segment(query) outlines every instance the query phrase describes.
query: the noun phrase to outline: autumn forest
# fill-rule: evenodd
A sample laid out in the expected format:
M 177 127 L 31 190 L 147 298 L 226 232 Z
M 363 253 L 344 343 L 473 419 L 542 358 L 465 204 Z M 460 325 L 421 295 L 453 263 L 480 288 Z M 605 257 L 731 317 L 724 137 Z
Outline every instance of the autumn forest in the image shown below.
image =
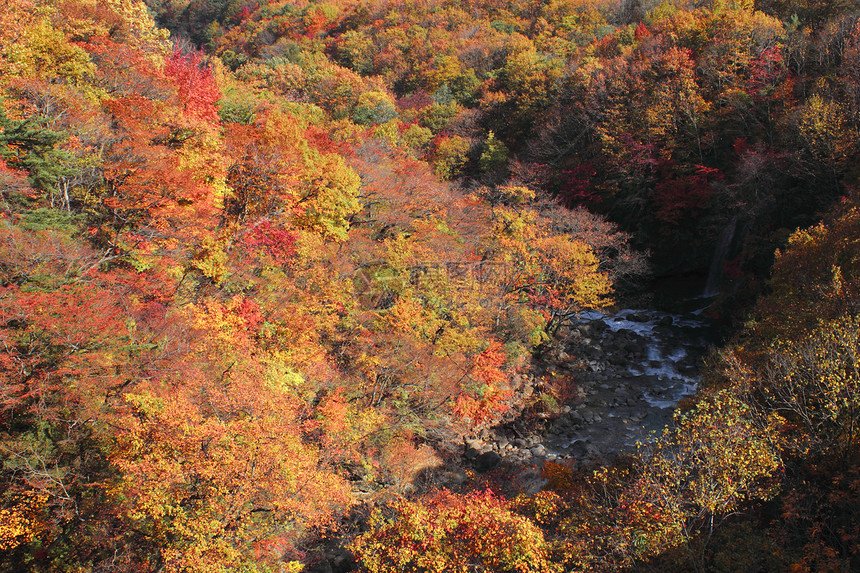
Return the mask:
M 339 572 L 846 572 L 860 569 L 860 3 L 844 0 L 9 0 L 0 11 L 0 572 L 330 573 Z M 577 317 L 623 308 L 660 308 L 677 316 L 695 309 L 713 330 L 710 349 L 699 360 L 697 390 L 675 405 L 671 423 L 630 450 L 598 459 L 538 453 L 528 462 L 463 454 L 475 434 L 517 421 L 518 428 L 543 428 L 576 406 L 589 356 L 561 353 Z M 564 373 L 548 367 L 550 356 L 565 358 Z

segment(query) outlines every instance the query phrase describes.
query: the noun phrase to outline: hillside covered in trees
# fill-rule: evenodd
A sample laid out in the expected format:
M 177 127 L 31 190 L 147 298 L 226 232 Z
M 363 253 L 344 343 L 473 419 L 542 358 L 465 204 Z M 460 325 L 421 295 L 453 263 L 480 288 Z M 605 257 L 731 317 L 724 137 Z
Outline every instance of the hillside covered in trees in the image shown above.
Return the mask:
M 0 571 L 364 572 L 771 571 L 847 571 L 860 569 L 860 308 L 860 171 L 860 7 L 849 1 L 753 0 L 464 0 L 190 0 L 10 0 L 0 15 Z M 512 417 L 546 420 L 577 394 L 570 378 L 546 376 L 529 386 L 541 358 L 569 316 L 631 302 L 649 304 L 652 278 L 703 283 L 709 273 L 722 292 L 709 311 L 726 325 L 727 339 L 707 360 L 698 394 L 679 405 L 673 425 L 639 452 L 589 465 L 560 461 L 540 464 L 542 488 L 529 487 L 508 463 L 482 475 L 458 466 L 464 436 Z

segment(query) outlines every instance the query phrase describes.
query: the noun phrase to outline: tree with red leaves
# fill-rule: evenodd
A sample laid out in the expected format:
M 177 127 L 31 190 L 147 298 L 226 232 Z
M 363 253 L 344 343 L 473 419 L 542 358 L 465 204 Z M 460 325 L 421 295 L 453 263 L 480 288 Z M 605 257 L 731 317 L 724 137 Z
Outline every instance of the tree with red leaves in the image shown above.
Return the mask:
M 222 97 L 211 68 L 205 61 L 200 51 L 185 53 L 178 46 L 166 59 L 164 71 L 168 78 L 172 80 L 178 91 L 179 98 L 182 103 L 185 115 L 189 118 L 214 123 L 219 122 L 217 101 Z

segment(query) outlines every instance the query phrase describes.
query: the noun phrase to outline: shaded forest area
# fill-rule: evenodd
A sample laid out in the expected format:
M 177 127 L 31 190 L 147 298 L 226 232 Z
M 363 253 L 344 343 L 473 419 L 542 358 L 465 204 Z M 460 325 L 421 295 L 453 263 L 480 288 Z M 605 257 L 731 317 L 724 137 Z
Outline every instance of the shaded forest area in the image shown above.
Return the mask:
M 860 148 L 860 8 L 850 1 L 465 0 L 266 1 L 202 0 L 9 0 L 0 23 L 0 571 L 367 571 L 847 571 L 860 569 L 860 396 L 858 392 L 860 233 L 857 159 Z M 534 391 L 523 383 L 566 315 L 644 299 L 651 277 L 705 277 L 719 243 L 725 243 L 716 313 L 728 318 L 734 336 L 709 356 L 699 394 L 682 405 L 663 436 L 637 453 L 592 467 L 546 461 L 541 492 L 511 478 L 512 467 L 451 477 L 462 436 L 519 413 L 546 419 L 575 394 L 574 380 L 544 378 Z

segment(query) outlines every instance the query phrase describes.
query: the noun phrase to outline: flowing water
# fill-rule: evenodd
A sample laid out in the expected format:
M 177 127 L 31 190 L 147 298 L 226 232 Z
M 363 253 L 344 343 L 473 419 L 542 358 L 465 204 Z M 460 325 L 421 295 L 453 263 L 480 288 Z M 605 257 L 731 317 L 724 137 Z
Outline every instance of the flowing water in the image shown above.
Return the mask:
M 641 311 L 626 309 L 612 314 L 589 313 L 579 316 L 574 322 L 572 352 L 581 351 L 590 357 L 586 371 L 576 375 L 583 391 L 583 398 L 572 410 L 573 418 L 585 422 L 568 427 L 567 432 L 556 432 L 555 445 L 564 448 L 566 441 L 569 449 L 576 444 L 584 444 L 586 453 L 593 456 L 610 455 L 633 447 L 636 442 L 647 440 L 653 433 L 661 431 L 670 420 L 674 410 L 680 400 L 695 393 L 699 379 L 698 363 L 709 344 L 707 322 L 695 315 L 673 315 L 656 311 Z M 577 341 L 576 332 L 590 334 Z M 581 454 L 583 449 L 580 445 L 574 453 Z
M 593 312 L 580 314 L 563 330 L 560 348 L 546 363 L 551 374 L 573 376 L 579 393 L 567 403 L 560 405 L 562 413 L 549 422 L 545 430 L 539 434 L 521 435 L 514 439 L 509 427 L 495 436 L 487 435 L 483 442 L 474 442 L 473 454 L 493 450 L 502 459 L 516 463 L 532 463 L 547 459 L 597 460 L 635 449 L 636 443 L 655 438 L 670 421 L 679 401 L 695 392 L 699 381 L 699 363 L 710 344 L 708 322 L 694 314 L 679 315 L 650 310 L 625 309 L 611 314 Z
M 737 227 L 738 221 L 736 217 L 731 219 L 722 231 L 717 241 L 711 263 L 709 272 L 703 292 L 701 297 L 708 298 L 716 296 L 719 292 L 723 277 L 723 267 L 728 257 Z

